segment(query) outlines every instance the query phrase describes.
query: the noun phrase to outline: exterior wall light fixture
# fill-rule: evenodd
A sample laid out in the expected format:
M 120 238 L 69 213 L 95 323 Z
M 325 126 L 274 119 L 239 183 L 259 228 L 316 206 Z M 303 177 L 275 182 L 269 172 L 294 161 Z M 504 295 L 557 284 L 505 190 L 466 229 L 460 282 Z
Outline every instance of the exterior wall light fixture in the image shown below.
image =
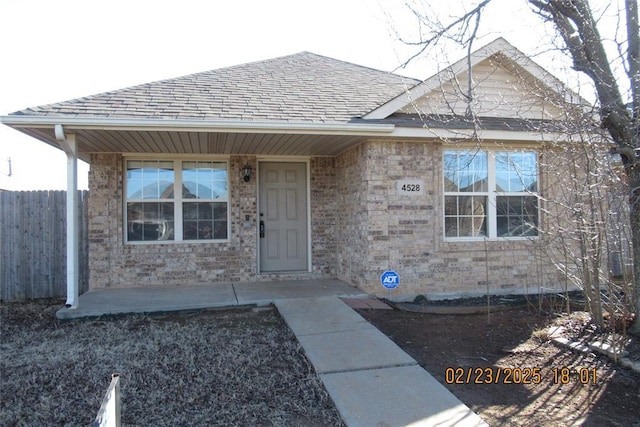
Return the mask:
M 245 182 L 249 182 L 252 173 L 252 169 L 250 165 L 246 164 L 242 169 L 242 176 Z

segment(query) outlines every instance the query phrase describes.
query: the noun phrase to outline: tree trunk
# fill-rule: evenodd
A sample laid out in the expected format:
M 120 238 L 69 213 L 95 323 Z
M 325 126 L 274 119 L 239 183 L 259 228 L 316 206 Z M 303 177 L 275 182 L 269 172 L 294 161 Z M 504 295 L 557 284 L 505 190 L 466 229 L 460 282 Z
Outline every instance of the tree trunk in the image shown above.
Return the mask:
M 636 319 L 630 330 L 633 334 L 640 334 L 640 163 L 637 162 L 633 170 L 628 170 L 628 174 L 630 178 L 630 214 L 632 226 L 633 268 L 633 275 L 635 295 L 633 296 L 636 307 Z
M 594 18 L 588 0 L 528 0 L 537 10 L 536 12 L 546 20 L 553 22 L 568 49 L 573 60 L 575 70 L 583 72 L 592 79 L 600 105 L 600 117 L 602 121 L 602 127 L 608 131 L 622 159 L 630 188 L 630 212 L 633 252 L 633 276 L 634 303 L 636 310 L 636 320 L 632 328 L 633 332 L 640 333 L 640 156 L 637 151 L 640 147 L 638 123 L 640 119 L 640 42 L 637 0 L 625 0 L 625 11 L 627 35 L 626 48 L 627 69 L 632 97 L 631 101 L 632 111 L 628 110 L 627 104 L 622 98 L 619 85 L 613 72 Z M 619 48 L 624 51 L 622 43 Z

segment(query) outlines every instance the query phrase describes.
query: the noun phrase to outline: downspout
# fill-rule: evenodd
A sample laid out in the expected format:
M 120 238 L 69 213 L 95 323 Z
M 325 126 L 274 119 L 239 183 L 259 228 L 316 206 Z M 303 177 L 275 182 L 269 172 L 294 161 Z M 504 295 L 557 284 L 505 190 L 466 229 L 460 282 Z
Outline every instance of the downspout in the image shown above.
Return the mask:
M 67 294 L 66 307 L 74 309 L 78 308 L 79 291 L 79 256 L 78 233 L 78 205 L 77 164 L 78 156 L 75 135 L 71 133 L 66 136 L 62 125 L 59 124 L 54 127 L 56 139 L 66 154 L 67 158 L 67 183 L 66 206 L 66 241 L 67 249 L 66 253 L 67 259 Z

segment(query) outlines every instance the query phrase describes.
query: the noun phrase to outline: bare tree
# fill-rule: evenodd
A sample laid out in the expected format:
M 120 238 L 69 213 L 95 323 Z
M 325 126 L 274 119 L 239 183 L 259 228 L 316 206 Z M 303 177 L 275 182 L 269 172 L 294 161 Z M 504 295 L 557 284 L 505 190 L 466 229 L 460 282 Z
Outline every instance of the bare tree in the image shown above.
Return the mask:
M 628 108 L 621 95 L 620 84 L 612 70 L 595 20 L 587 0 L 529 0 L 535 12 L 545 20 L 552 22 L 561 36 L 572 59 L 574 68 L 590 77 L 594 84 L 599 105 L 599 114 L 602 127 L 607 130 L 616 146 L 616 151 L 621 157 L 629 185 L 630 222 L 632 234 L 636 313 L 640 313 L 640 134 L 639 122 L 640 110 L 640 31 L 638 23 L 638 7 L 637 0 L 625 0 L 627 39 L 623 44 L 626 48 L 626 73 L 628 77 L 631 94 L 631 109 Z M 633 332 L 640 332 L 640 320 L 636 319 Z
M 624 191 L 626 187 L 619 157 L 610 153 L 610 142 L 603 136 L 599 137 L 590 130 L 588 125 L 577 120 L 563 122 L 571 127 L 563 129 L 569 144 L 551 144 L 541 162 L 546 175 L 544 193 L 553 195 L 545 201 L 545 213 L 546 221 L 540 232 L 544 238 L 536 242 L 541 249 L 540 253 L 560 270 L 568 283 L 582 290 L 587 310 L 591 313 L 593 322 L 599 326 L 604 326 L 608 314 L 610 329 L 624 329 L 630 316 L 632 290 L 631 265 L 626 261 L 630 253 L 629 210 Z
M 633 298 L 637 315 L 632 331 L 640 334 L 640 131 L 639 127 L 640 113 L 640 32 L 638 20 L 638 0 L 625 0 L 624 7 L 618 12 L 619 20 L 627 30 L 617 42 L 620 62 L 624 65 L 625 76 L 617 76 L 612 69 L 609 57 L 588 0 L 527 0 L 533 12 L 546 22 L 552 23 L 562 42 L 561 47 L 571 58 L 574 69 L 588 76 L 593 83 L 598 106 L 598 114 L 601 128 L 607 132 L 622 163 L 628 188 L 629 222 L 632 238 L 633 256 Z M 417 40 L 408 40 L 400 38 L 405 44 L 416 47 L 417 51 L 400 66 L 406 66 L 429 48 L 445 40 L 453 40 L 463 46 L 470 52 L 478 31 L 484 9 L 493 0 L 483 0 L 466 12 L 444 24 L 435 20 L 415 6 L 408 7 L 418 20 L 421 32 Z M 623 98 L 622 88 L 628 85 L 630 94 L 628 99 Z M 470 88 L 466 99 L 471 106 L 472 94 Z

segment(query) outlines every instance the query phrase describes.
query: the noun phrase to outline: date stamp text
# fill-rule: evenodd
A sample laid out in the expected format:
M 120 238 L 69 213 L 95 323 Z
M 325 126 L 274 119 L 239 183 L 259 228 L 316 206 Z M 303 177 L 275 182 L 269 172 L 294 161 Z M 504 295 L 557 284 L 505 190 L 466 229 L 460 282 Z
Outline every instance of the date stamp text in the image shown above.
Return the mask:
M 445 384 L 539 384 L 546 380 L 541 368 L 537 367 L 530 368 L 488 367 L 449 367 L 445 369 Z M 550 381 L 554 384 L 596 384 L 597 380 L 597 373 L 595 368 L 578 368 L 561 367 L 550 369 Z

